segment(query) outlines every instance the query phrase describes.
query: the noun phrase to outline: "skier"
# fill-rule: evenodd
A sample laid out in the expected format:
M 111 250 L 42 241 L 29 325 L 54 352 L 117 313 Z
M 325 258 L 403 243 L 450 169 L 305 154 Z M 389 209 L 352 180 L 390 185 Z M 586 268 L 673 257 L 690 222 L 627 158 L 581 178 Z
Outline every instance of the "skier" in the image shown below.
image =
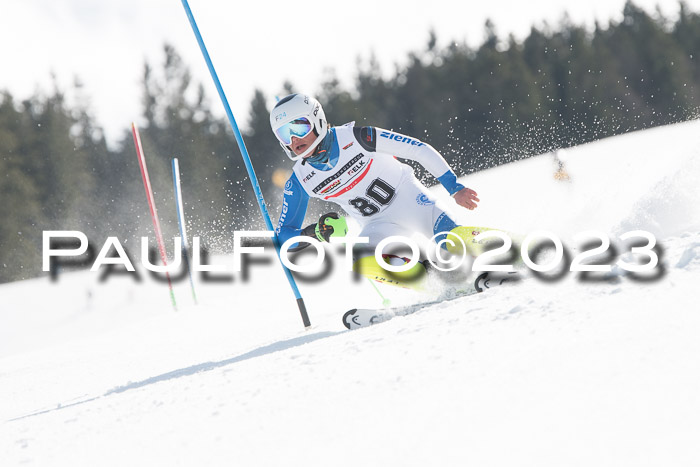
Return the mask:
M 270 120 L 272 130 L 289 158 L 296 162 L 284 188 L 282 212 L 276 230 L 280 245 L 293 236 L 306 235 L 328 242 L 333 236 L 344 236 L 347 232 L 346 220 L 336 213 L 323 214 L 316 223 L 302 228 L 309 199 L 313 197 L 337 203 L 362 225 L 360 236 L 369 238 L 368 248 L 354 254 L 354 270 L 374 280 L 404 287 L 421 288 L 419 278 L 425 275 L 425 264 L 418 262 L 408 271 L 401 273 L 389 273 L 376 262 L 373 249 L 383 238 L 396 235 L 411 236 L 415 231 L 430 237 L 438 234 L 436 241 L 443 239 L 449 231 L 468 242 L 478 233 L 469 228 L 458 226 L 423 185 L 415 177 L 411 167 L 396 160 L 394 156 L 419 162 L 440 182 L 460 206 L 473 211 L 477 206 L 477 193 L 457 182 L 456 176 L 444 159 L 433 147 L 417 139 L 372 126 L 356 127 L 353 122 L 337 127 L 330 127 L 322 107 L 315 98 L 302 94 L 292 94 L 281 99 L 271 111 Z M 384 255 L 385 262 L 395 265 L 404 264 L 409 260 L 392 255 Z M 448 250 L 456 252 L 461 249 L 448 246 Z

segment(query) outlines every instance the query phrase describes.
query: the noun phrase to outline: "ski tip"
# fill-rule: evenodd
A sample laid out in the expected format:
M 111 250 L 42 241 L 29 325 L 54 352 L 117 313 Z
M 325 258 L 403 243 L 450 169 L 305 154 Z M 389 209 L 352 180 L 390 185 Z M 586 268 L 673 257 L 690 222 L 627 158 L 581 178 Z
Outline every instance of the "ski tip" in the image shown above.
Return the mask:
M 347 329 L 353 330 L 358 328 L 367 327 L 387 319 L 385 314 L 375 309 L 370 309 L 356 308 L 348 311 L 343 315 L 343 323 Z
M 479 293 L 483 292 L 485 288 L 488 288 L 488 272 L 485 272 L 481 274 L 475 279 L 474 285 L 476 292 Z
M 348 329 L 353 329 L 352 324 L 352 319 L 358 310 L 356 309 L 352 309 L 348 311 L 343 315 L 342 319 L 344 326 Z

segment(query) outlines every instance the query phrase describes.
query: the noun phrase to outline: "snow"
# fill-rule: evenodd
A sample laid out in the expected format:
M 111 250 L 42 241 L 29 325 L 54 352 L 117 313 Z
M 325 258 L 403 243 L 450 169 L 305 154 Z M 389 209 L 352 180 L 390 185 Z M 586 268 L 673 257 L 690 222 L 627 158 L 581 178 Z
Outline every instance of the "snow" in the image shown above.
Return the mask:
M 200 306 L 193 306 L 186 279 L 175 286 L 179 310 L 172 311 L 166 286 L 144 275 L 141 282 L 123 274 L 100 282 L 98 273 L 81 272 L 62 274 L 54 284 L 45 278 L 0 286 L 0 461 L 4 465 L 506 465 L 691 466 L 699 463 L 700 401 L 700 316 L 694 291 L 700 277 L 700 120 L 607 139 L 568 150 L 564 161 L 570 181 L 556 180 L 554 159 L 550 153 L 465 177 L 462 182 L 478 191 L 482 202 L 478 210 L 458 214 L 465 224 L 495 226 L 522 234 L 544 229 L 555 232 L 575 255 L 574 234 L 593 229 L 607 233 L 616 244 L 621 233 L 640 228 L 654 233 L 660 244 L 661 262 L 652 278 L 613 274 L 605 281 L 584 281 L 572 272 L 557 280 L 528 279 L 519 285 L 445 303 L 365 329 L 346 331 L 339 319 L 347 308 L 382 304 L 368 283 L 349 279 L 338 259 L 327 280 L 299 283 L 314 327 L 304 331 L 292 294 L 277 264 L 254 265 L 247 281 L 234 273 L 232 282 L 197 283 Z M 415 296 L 385 287 L 381 290 L 397 304 L 415 300 Z M 231 258 L 221 257 L 215 260 L 228 265 Z

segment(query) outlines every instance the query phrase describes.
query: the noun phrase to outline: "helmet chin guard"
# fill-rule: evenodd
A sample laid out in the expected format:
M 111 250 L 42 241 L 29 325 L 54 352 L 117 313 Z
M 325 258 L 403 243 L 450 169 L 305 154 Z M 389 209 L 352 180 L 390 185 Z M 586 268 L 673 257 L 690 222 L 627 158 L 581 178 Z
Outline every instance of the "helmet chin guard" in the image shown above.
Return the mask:
M 303 94 L 292 94 L 281 99 L 272 110 L 270 114 L 270 123 L 272 130 L 286 154 L 291 160 L 296 161 L 305 157 L 312 153 L 327 134 L 328 128 L 328 124 L 323 109 L 318 101 L 313 97 Z M 280 128 L 293 121 L 301 118 L 306 118 L 312 125 L 312 129 L 317 135 L 316 139 L 312 142 L 307 150 L 298 155 L 293 152 L 290 146 L 284 143 L 280 138 L 278 131 Z

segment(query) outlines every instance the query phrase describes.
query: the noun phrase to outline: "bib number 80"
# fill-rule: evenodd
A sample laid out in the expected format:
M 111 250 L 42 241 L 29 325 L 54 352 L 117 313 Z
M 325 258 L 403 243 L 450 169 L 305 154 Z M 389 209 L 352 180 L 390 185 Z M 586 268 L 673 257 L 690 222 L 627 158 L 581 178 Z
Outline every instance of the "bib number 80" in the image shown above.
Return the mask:
M 349 201 L 349 204 L 359 211 L 363 217 L 371 216 L 379 212 L 382 206 L 388 205 L 393 199 L 395 195 L 395 189 L 382 179 L 377 178 L 369 185 L 365 193 L 367 197 L 357 197 Z

